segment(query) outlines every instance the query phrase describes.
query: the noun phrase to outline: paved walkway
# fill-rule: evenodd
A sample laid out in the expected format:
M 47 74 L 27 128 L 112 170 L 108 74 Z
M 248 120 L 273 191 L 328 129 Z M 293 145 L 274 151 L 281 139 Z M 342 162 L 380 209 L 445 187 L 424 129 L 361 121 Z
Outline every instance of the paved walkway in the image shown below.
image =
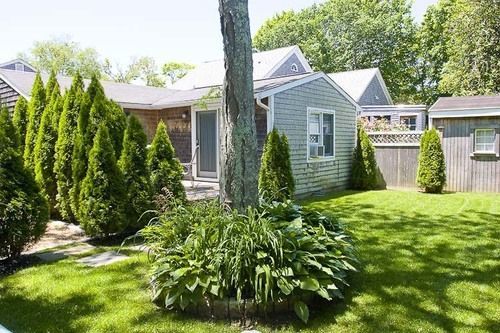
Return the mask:
M 212 199 L 218 197 L 219 193 L 219 183 L 194 181 L 195 182 L 184 180 L 182 182 L 186 190 L 186 194 L 189 201 L 194 201 L 206 199 Z
M 55 247 L 59 246 L 73 243 L 78 242 L 84 242 L 90 239 L 87 237 L 82 229 L 77 225 L 72 224 L 60 221 L 50 221 L 47 225 L 46 233 L 42 237 L 36 244 L 23 254 L 31 254 Z

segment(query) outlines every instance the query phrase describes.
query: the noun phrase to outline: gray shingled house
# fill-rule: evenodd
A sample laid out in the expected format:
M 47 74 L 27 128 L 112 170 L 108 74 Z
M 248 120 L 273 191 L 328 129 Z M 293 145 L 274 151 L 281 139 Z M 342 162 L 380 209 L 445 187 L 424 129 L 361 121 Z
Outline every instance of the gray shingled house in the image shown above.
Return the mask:
M 405 123 L 411 131 L 421 131 L 426 128 L 427 120 L 427 109 L 425 105 L 394 105 L 391 97 L 381 73 L 378 68 L 363 69 L 329 74 L 330 77 L 340 86 L 360 105 L 362 110 L 359 116 L 365 118 L 369 121 L 373 121 L 381 118 L 385 119 L 390 123 Z
M 494 96 L 441 97 L 429 110 L 430 125 L 440 131 L 447 167 L 447 190 L 466 192 L 472 191 L 476 192 L 500 192 L 500 95 Z
M 292 168 L 297 183 L 296 194 L 301 197 L 313 193 L 346 188 L 349 184 L 352 156 L 356 134 L 356 113 L 362 111 L 355 100 L 327 75 L 321 72 L 314 74 L 297 46 L 254 54 L 254 89 L 256 105 L 255 114 L 259 149 L 261 153 L 266 135 L 274 127 L 288 136 L 291 149 Z M 164 120 L 168 125 L 171 138 L 179 158 L 184 163 L 192 163 L 195 180 L 217 181 L 219 172 L 218 143 L 219 132 L 218 115 L 222 100 L 214 94 L 222 83 L 224 72 L 222 61 L 214 61 L 201 66 L 176 83 L 172 89 L 148 87 L 102 81 L 107 96 L 120 104 L 126 113 L 137 115 L 151 139 L 159 121 Z M 0 96 L 11 108 L 20 94 L 28 99 L 35 73 L 0 69 Z M 63 90 L 69 87 L 72 79 L 65 77 L 57 77 Z

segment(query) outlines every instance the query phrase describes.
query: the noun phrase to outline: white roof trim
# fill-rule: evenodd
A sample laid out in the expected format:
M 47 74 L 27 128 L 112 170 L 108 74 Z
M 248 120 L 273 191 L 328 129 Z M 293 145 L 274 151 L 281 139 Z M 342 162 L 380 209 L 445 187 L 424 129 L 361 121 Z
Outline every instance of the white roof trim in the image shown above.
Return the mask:
M 298 46 L 295 45 L 288 54 L 273 67 L 269 72 L 265 74 L 264 78 L 268 78 L 278 69 L 289 59 L 292 54 L 295 54 L 298 58 L 304 68 L 307 72 L 312 72 L 312 68 L 310 67 L 309 63 Z
M 477 109 L 459 109 L 451 111 L 450 110 L 442 111 L 433 111 L 429 113 L 429 118 L 453 118 L 472 117 L 495 116 L 500 116 L 500 108 L 479 108 Z
M 29 101 L 30 100 L 30 96 L 21 91 L 19 88 L 8 79 L 0 72 L 0 79 L 1 79 L 6 83 L 13 89 L 22 96 Z
M 355 106 L 357 111 L 363 111 L 360 105 L 349 95 L 326 74 L 322 72 L 318 72 L 305 77 L 279 86 L 262 92 L 258 93 L 258 98 L 265 98 L 304 84 L 311 82 L 318 79 L 323 78 L 354 106 Z
M 30 64 L 24 60 L 20 58 L 19 58 L 3 63 L 0 64 L 0 67 L 2 67 L 17 63 L 21 63 L 26 67 L 27 67 L 36 72 L 36 69 Z

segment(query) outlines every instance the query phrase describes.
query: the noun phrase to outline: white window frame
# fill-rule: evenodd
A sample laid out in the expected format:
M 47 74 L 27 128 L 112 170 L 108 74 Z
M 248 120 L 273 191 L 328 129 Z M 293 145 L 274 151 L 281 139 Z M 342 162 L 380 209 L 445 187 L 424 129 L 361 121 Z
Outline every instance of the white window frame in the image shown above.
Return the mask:
M 418 116 L 416 115 L 401 115 L 400 118 L 400 123 L 405 123 L 408 127 L 411 131 L 415 131 L 417 130 Z M 407 120 L 413 119 L 415 120 L 414 129 L 411 129 L 410 120 L 408 124 L 406 124 L 407 123 L 403 121 L 406 119 L 409 119 Z
M 16 71 L 25 71 L 25 68 L 24 64 L 20 63 L 15 63 L 14 66 Z
M 306 138 L 307 154 L 307 162 L 321 162 L 325 161 L 334 160 L 336 156 L 336 119 L 335 110 L 331 109 L 326 109 L 311 107 L 307 107 L 307 134 Z M 333 115 L 333 145 L 332 150 L 333 148 L 332 156 L 328 156 L 310 157 L 310 133 L 309 120 L 311 114 L 319 114 L 320 123 L 319 126 L 320 130 L 319 137 L 319 144 L 322 145 L 323 143 L 323 114 L 329 114 Z
M 483 154 L 496 154 L 496 146 L 495 148 L 496 142 L 496 130 L 493 128 L 478 128 L 474 129 L 474 153 Z M 492 150 L 481 150 L 477 149 L 478 143 L 477 141 L 478 137 L 478 132 L 480 132 L 483 131 L 493 132 L 493 137 Z
M 293 63 L 290 68 L 291 71 L 297 73 L 299 72 L 299 69 L 297 64 L 295 63 Z

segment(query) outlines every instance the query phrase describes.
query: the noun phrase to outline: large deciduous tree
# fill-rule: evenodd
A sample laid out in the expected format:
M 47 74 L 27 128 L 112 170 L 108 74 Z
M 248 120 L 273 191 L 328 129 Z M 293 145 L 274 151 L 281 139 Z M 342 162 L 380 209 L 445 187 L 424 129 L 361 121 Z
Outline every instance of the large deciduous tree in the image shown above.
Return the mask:
M 416 26 L 411 15 L 411 0 L 329 0 L 324 3 L 307 8 L 299 12 L 285 12 L 267 21 L 255 35 L 254 46 L 261 50 L 265 50 L 292 45 L 299 45 L 314 69 L 326 72 L 335 72 L 375 67 L 379 67 L 383 75 L 393 99 L 398 102 L 414 101 L 415 91 L 415 71 L 416 53 L 414 49 Z
M 246 207 L 258 204 L 258 185 L 257 147 L 255 117 L 255 107 L 253 93 L 253 77 L 252 46 L 248 10 L 248 0 L 219 0 L 219 9 L 224 49 L 225 71 L 225 76 L 223 88 L 223 106 L 220 119 L 220 191 L 222 200 L 230 203 L 235 208 L 242 212 Z

